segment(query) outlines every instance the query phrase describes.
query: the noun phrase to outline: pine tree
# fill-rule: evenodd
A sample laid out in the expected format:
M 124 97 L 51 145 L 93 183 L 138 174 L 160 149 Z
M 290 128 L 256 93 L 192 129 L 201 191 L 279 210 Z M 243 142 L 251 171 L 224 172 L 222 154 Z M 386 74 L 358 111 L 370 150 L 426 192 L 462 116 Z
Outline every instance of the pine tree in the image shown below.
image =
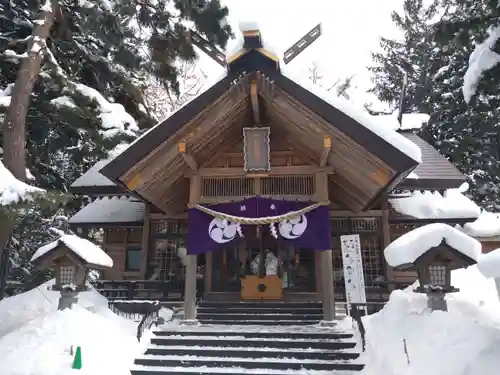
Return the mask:
M 392 39 L 381 37 L 380 42 L 381 51 L 371 54 L 375 65 L 368 68 L 373 74 L 374 86 L 372 90 L 380 100 L 389 104 L 393 110 L 398 109 L 401 92 L 401 88 L 404 74 L 406 73 L 408 77 L 407 93 L 405 97 L 403 106 L 407 112 L 423 112 L 427 113 L 431 111 L 428 99 L 432 86 L 432 72 L 438 69 L 440 62 L 435 49 L 436 45 L 433 41 L 433 33 L 432 20 L 439 16 L 441 10 L 436 0 L 429 4 L 423 0 L 405 0 L 403 6 L 403 14 L 394 11 L 391 15 L 392 21 L 404 35 L 402 40 Z
M 48 190 L 66 192 L 71 183 L 100 159 L 105 158 L 117 146 L 129 142 L 144 130 L 155 124 L 156 119 L 144 93 L 152 79 L 159 83 L 174 97 L 179 94 L 182 62 L 193 63 L 197 58 L 188 33 L 188 25 L 215 45 L 223 49 L 232 31 L 225 21 L 228 11 L 218 0 L 164 0 L 160 1 L 102 0 L 75 1 L 71 0 L 58 0 L 54 20 L 46 45 L 41 71 L 34 86 L 26 118 L 27 132 L 26 138 L 28 174 L 34 175 L 30 183 Z M 35 22 L 35 18 L 41 5 L 39 0 L 0 0 L 0 121 L 12 99 L 12 89 L 19 67 L 25 56 Z M 20 240 L 23 232 L 32 231 L 35 221 L 22 219 L 25 208 L 21 208 L 17 219 L 18 227 L 11 242 L 13 248 L 15 243 L 26 243 Z M 45 210 L 38 208 L 32 214 L 45 221 L 59 211 L 58 203 Z M 11 261 L 30 246 L 23 245 L 11 252 Z M 70 214 L 74 206 L 65 206 L 63 213 Z
M 482 85 L 490 84 L 488 94 L 478 96 L 468 105 L 464 99 L 462 88 L 464 75 L 467 69 L 469 57 L 474 47 L 474 43 L 484 39 L 484 34 L 488 28 L 485 19 L 490 24 L 495 22 L 493 12 L 488 15 L 484 13 L 491 1 L 466 1 L 462 0 L 437 2 L 426 8 L 421 0 L 405 0 L 403 15 L 393 14 L 393 20 L 404 34 L 404 40 L 400 41 L 381 38 L 381 44 L 383 51 L 373 56 L 377 66 L 370 68 L 374 74 L 374 91 L 380 99 L 396 107 L 400 94 L 401 70 L 408 73 L 408 90 L 405 100 L 404 107 L 407 112 L 422 112 L 430 114 L 430 121 L 420 130 L 420 135 L 436 148 L 462 171 L 469 179 L 471 187 L 469 193 L 477 203 L 488 209 L 498 210 L 500 203 L 498 196 L 499 184 L 499 147 L 497 126 L 498 118 L 494 113 L 498 105 L 496 101 L 499 86 L 492 85 L 486 76 Z M 495 75 L 500 78 L 498 71 L 493 70 L 486 75 Z M 486 90 L 485 85 L 478 90 Z

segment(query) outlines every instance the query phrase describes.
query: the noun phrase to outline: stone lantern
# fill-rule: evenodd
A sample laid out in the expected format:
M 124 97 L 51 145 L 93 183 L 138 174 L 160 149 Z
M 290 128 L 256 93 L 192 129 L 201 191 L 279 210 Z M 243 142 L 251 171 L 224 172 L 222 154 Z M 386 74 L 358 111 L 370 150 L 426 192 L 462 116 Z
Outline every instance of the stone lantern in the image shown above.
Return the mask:
M 58 308 L 60 310 L 70 307 L 77 302 L 78 293 L 87 290 L 86 282 L 89 270 L 104 270 L 113 266 L 113 261 L 103 250 L 91 242 L 74 235 L 64 235 L 59 239 L 41 247 L 37 251 L 33 256 L 31 260 L 36 267 L 43 270 L 50 269 L 55 271 L 55 283 L 52 289 L 61 293 Z
M 435 223 L 418 228 L 405 234 L 393 242 L 385 249 L 384 254 L 387 261 L 396 271 L 416 271 L 418 275 L 419 285 L 413 292 L 428 294 L 428 307 L 432 310 L 448 311 L 445 299 L 446 293 L 458 292 L 459 290 L 451 285 L 451 271 L 456 269 L 463 268 L 476 264 L 481 252 L 481 244 L 475 239 L 456 229 L 445 224 Z
M 448 293 L 458 292 L 460 290 L 451 285 L 451 271 L 457 269 L 464 268 L 476 264 L 475 260 L 471 258 L 447 244 L 445 240 L 438 246 L 432 247 L 414 261 L 410 265 L 394 268 L 397 270 L 413 270 L 417 272 L 419 282 L 419 286 L 413 290 L 414 292 L 427 294 L 429 301 L 428 305 L 431 310 L 436 310 L 447 311 L 445 296 Z

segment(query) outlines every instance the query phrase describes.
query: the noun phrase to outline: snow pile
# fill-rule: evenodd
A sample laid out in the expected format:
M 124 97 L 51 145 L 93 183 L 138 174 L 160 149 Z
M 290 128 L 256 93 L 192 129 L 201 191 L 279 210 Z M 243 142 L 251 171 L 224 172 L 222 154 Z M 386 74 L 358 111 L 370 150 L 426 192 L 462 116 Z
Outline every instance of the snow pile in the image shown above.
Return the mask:
M 469 59 L 469 65 L 464 77 L 464 81 L 462 89 L 466 102 L 469 103 L 476 91 L 480 80 L 483 74 L 487 71 L 493 68 L 500 63 L 500 55 L 494 52 L 492 49 L 495 45 L 500 37 L 500 27 L 490 27 L 488 31 L 488 36 L 486 40 L 476 46 Z
M 494 237 L 500 235 L 500 214 L 483 211 L 475 221 L 471 223 L 466 223 L 463 228 L 464 232 L 474 237 L 481 238 Z
M 434 223 L 417 228 L 401 236 L 391 243 L 384 251 L 384 255 L 387 262 L 391 267 L 396 267 L 413 263 L 427 251 L 434 247 L 438 246 L 444 241 L 451 247 L 472 259 L 477 261 L 482 251 L 482 246 L 480 242 L 460 231 L 446 224 L 440 223 Z
M 411 291 L 413 286 L 404 291 L 394 291 L 385 307 L 378 313 L 364 318 L 367 335 L 367 350 L 361 359 L 367 365 L 360 375 L 497 375 L 500 362 L 500 305 L 493 280 L 487 280 L 474 266 L 464 270 L 452 271 L 452 285 L 459 288 L 460 292 L 447 295 L 449 312 L 436 311 L 432 313 L 428 311 L 426 297 Z M 408 357 L 405 353 L 405 341 Z
M 71 352 L 71 346 L 75 351 L 77 346 L 81 347 L 83 368 L 78 372 L 82 375 L 129 375 L 131 366 L 135 357 L 141 352 L 135 336 L 136 323 L 126 320 L 115 315 L 110 312 L 104 315 L 92 312 L 76 304 L 72 309 L 66 309 L 35 318 L 16 330 L 0 338 L 0 349 L 2 353 L 2 361 L 0 361 L 0 374 L 5 375 L 66 375 L 70 373 L 73 359 Z M 25 299 L 24 303 L 29 304 Z
M 59 239 L 41 247 L 36 251 L 31 260 L 32 262 L 63 244 L 88 264 L 112 268 L 113 266 L 113 261 L 102 249 L 86 239 L 81 238 L 75 235 L 63 235 Z
M 425 192 L 415 191 L 410 193 L 403 197 L 400 196 L 389 199 L 389 202 L 394 210 L 404 215 L 411 216 L 418 219 L 440 219 L 463 218 L 475 218 L 479 217 L 481 210 L 479 206 L 463 194 L 468 188 L 468 184 L 464 183 L 460 188 L 454 189 L 447 189 L 442 196 L 439 192 L 423 191 Z
M 478 261 L 477 267 L 484 276 L 488 278 L 500 278 L 500 249 L 497 249 L 481 256 Z M 500 289 L 499 292 L 500 294 Z
M 23 182 L 14 177 L 12 173 L 0 162 L 0 205 L 4 206 L 6 205 L 18 203 L 21 201 L 31 198 L 34 195 L 46 192 L 42 189 L 34 187 Z
M 61 293 L 50 289 L 54 284 L 56 280 L 50 280 L 39 286 L 38 287 L 24 293 L 10 297 L 0 301 L 0 337 L 14 330 L 36 318 L 57 311 L 58 301 Z M 101 313 L 109 312 L 108 307 L 108 300 L 91 287 L 89 291 L 80 293 L 78 299 L 78 305 L 96 312 Z

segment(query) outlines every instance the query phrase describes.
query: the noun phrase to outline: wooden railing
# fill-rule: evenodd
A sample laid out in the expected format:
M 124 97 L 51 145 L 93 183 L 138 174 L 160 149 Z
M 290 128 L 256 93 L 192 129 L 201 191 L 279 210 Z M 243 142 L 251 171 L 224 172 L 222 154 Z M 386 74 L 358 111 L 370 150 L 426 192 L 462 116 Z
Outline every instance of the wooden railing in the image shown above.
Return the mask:
M 141 321 L 138 326 L 137 331 L 137 339 L 140 343 L 140 340 L 143 334 L 145 329 L 150 329 L 153 324 L 155 324 L 158 326 L 159 311 L 160 311 L 161 306 L 157 301 L 156 303 L 151 305 L 149 309 L 144 315 Z
M 153 280 L 96 280 L 93 284 L 97 291 L 107 298 L 109 301 L 130 300 L 135 300 L 139 301 L 152 300 L 164 301 L 175 300 L 180 300 L 182 297 L 183 284 L 181 283 Z
M 390 293 L 394 290 L 399 290 L 404 289 L 411 285 L 411 282 L 394 281 L 388 280 L 390 281 L 377 281 L 367 282 L 365 287 L 366 289 L 367 303 L 365 304 L 368 310 L 368 313 L 374 313 L 382 309 L 386 302 L 388 301 Z M 339 282 L 335 282 L 335 302 L 346 301 L 345 289 L 345 285 L 343 281 Z M 358 304 L 358 306 L 362 306 Z

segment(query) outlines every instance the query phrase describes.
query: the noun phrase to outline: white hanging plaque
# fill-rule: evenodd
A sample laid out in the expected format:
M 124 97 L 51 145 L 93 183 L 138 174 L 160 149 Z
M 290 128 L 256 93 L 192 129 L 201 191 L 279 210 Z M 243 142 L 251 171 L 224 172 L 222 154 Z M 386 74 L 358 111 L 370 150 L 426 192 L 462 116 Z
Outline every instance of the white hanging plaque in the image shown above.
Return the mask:
M 349 305 L 355 303 L 366 304 L 366 293 L 363 269 L 362 255 L 359 235 L 345 235 L 340 237 L 343 262 L 344 277 L 345 283 L 346 298 Z

